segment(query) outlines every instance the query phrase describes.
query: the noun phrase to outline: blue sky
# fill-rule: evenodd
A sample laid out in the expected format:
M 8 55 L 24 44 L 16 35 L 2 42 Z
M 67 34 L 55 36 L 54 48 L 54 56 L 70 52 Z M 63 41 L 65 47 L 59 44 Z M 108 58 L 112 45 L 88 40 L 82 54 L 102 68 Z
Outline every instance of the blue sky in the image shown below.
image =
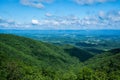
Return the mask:
M 120 0 L 0 0 L 0 29 L 78 29 L 76 30 L 81 29 L 120 29 Z

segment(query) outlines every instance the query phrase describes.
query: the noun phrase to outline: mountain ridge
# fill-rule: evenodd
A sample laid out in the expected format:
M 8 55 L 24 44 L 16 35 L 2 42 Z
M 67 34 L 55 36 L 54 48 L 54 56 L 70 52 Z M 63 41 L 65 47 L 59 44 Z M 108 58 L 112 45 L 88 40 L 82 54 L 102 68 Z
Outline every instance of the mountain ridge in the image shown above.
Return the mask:
M 119 48 L 117 49 L 113 49 L 109 51 L 97 55 L 93 55 L 86 51 L 72 46 L 71 47 L 67 46 L 64 47 L 60 46 L 56 46 L 52 44 L 46 43 L 39 41 L 34 40 L 29 38 L 17 36 L 18 35 L 4 34 L 0 34 L 0 76 L 0 80 L 43 80 L 112 80 L 114 79 L 118 80 L 120 79 L 119 74 L 120 67 L 119 59 L 120 53 Z M 82 59 L 84 60 L 86 61 L 82 61 Z M 90 57 L 86 56 L 89 55 Z

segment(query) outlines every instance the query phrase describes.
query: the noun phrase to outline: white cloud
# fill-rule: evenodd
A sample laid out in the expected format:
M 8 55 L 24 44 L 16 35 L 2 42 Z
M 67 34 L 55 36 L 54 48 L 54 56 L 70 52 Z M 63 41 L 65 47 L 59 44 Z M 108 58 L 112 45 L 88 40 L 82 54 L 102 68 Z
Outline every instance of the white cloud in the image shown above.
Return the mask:
M 107 29 L 105 28 L 110 29 L 120 29 L 120 15 L 119 13 L 120 11 L 115 11 L 107 12 L 105 13 L 104 11 L 100 11 L 97 15 L 91 16 L 87 16 L 83 18 L 82 19 L 78 17 L 73 15 L 71 16 L 72 15 L 68 16 L 54 16 L 38 20 L 39 19 L 33 19 L 32 18 L 31 23 L 19 23 L 13 20 L 9 20 L 1 18 L 0 19 L 0 27 L 4 27 L 19 28 L 32 28 L 45 29 L 49 28 L 50 29 L 84 29 L 82 28 L 87 29 Z
M 43 25 L 47 26 L 51 25 L 49 26 L 57 26 L 61 24 L 57 21 L 55 20 L 48 20 L 44 19 L 46 20 L 32 20 L 32 24 L 34 25 L 37 25 L 42 26 L 40 25 L 44 26 Z
M 8 20 L 0 18 L 0 26 L 5 27 L 9 27 L 10 24 L 12 26 L 16 24 L 15 21 L 11 20 Z
M 117 12 L 105 13 L 104 11 L 100 11 L 96 17 L 96 15 L 94 16 L 89 16 L 85 17 L 82 19 L 81 19 L 78 17 L 71 15 L 73 16 L 66 16 L 60 17 L 62 16 L 55 16 L 54 18 L 54 16 L 47 19 L 42 20 L 38 20 L 37 23 L 39 26 L 51 26 L 58 27 L 65 26 L 69 29 L 72 25 L 73 28 L 76 28 L 77 25 L 77 28 L 83 28 L 81 27 L 88 28 L 94 28 L 92 29 L 97 28 L 104 28 L 102 29 L 107 28 L 120 28 L 119 23 L 120 25 L 120 16 L 119 11 Z M 38 23 L 39 21 L 39 25 Z M 107 26 L 109 27 L 106 27 Z
M 85 4 L 90 5 L 96 3 L 102 3 L 106 2 L 117 1 L 115 0 L 74 0 L 75 2 L 82 5 L 87 5 Z
M 54 21 L 53 19 L 52 23 L 53 25 L 58 26 L 61 24 L 57 21 Z
M 44 3 L 50 3 L 54 0 L 20 0 L 20 3 L 26 6 L 28 6 L 38 8 L 44 8 L 43 2 Z
M 32 24 L 37 25 L 39 25 L 40 24 L 38 20 L 34 19 L 32 19 Z
M 0 18 L 0 28 L 13 28 L 11 29 L 16 28 L 26 28 L 31 27 L 30 24 L 20 23 L 10 19 L 6 19 Z

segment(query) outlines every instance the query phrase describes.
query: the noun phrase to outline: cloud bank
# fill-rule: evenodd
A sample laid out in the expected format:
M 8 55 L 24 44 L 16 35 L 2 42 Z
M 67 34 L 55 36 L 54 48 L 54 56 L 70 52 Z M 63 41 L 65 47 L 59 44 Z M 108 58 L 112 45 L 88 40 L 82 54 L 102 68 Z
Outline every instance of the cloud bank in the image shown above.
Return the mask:
M 73 28 L 79 28 L 92 29 L 96 29 L 94 28 L 99 29 L 106 28 L 111 29 L 109 28 L 114 28 L 118 29 L 119 28 L 120 30 L 120 11 L 110 12 L 106 13 L 102 11 L 100 11 L 97 16 L 88 16 L 81 19 L 79 17 L 75 16 L 65 16 L 63 17 L 59 16 L 55 16 L 42 20 L 37 20 L 36 22 L 37 24 L 35 25 L 42 26 L 56 26 L 54 27 L 64 26 L 65 29 L 66 25 L 68 29 L 72 27 Z M 32 24 L 36 23 L 32 21 Z
M 21 22 L 21 24 L 15 21 L 9 20 L 4 19 L 0 18 L 0 26 L 3 28 L 7 27 L 18 28 L 26 28 L 30 29 L 28 28 L 45 29 L 49 29 L 47 28 L 52 29 L 120 29 L 120 11 L 113 11 L 105 13 L 104 11 L 100 11 L 97 15 L 93 16 L 87 16 L 83 18 L 82 19 L 78 17 L 73 15 L 67 16 L 55 16 L 47 17 L 46 15 L 46 18 L 40 20 L 38 19 L 32 19 L 30 23 L 24 23 L 22 24 Z

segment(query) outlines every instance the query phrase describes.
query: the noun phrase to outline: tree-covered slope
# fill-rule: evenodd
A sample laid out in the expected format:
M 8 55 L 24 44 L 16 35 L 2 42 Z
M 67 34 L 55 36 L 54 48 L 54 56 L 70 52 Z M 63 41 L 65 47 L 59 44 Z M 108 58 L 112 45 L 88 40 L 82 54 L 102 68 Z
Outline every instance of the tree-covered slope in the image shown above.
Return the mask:
M 113 49 L 101 54 L 97 55 L 85 62 L 86 66 L 93 69 L 93 70 L 98 71 L 104 72 L 108 77 L 109 80 L 114 80 L 112 79 L 116 80 L 120 80 L 120 48 L 116 48 L 118 49 Z
M 114 65 L 113 68 L 114 68 L 118 69 L 116 68 L 120 69 L 120 65 L 119 67 L 120 63 L 119 60 L 120 62 L 120 48 L 116 48 L 118 49 L 113 49 L 105 52 L 101 54 L 99 54 L 93 57 L 84 63 L 87 64 L 92 67 L 95 68 L 104 67 L 110 65 Z M 118 65 L 118 66 L 117 67 L 117 65 Z
M 67 48 L 67 47 L 64 49 L 66 53 L 71 54 L 69 55 L 73 56 L 77 58 L 82 62 L 86 61 L 94 56 L 93 54 L 85 50 L 75 47 Z
M 114 49 L 107 52 L 96 55 L 95 56 L 91 54 L 92 53 L 85 50 L 75 47 L 71 46 L 55 46 L 51 44 L 45 43 L 31 39 L 14 35 L 6 34 L 0 34 L 0 80 L 120 80 L 120 55 L 120 49 Z
M 13 68 L 14 70 L 14 65 L 19 69 L 17 70 L 23 71 L 21 70 L 26 71 L 23 69 L 27 68 L 29 73 L 29 67 L 34 70 L 35 69 L 37 68 L 38 70 L 42 71 L 43 69 L 43 74 L 41 73 L 42 75 L 46 75 L 46 76 L 54 74 L 56 72 L 64 72 L 60 70 L 68 71 L 67 70 L 71 67 L 74 66 L 79 65 L 79 60 L 74 57 L 72 57 L 66 53 L 60 48 L 50 44 L 45 43 L 38 41 L 33 40 L 28 38 L 5 34 L 0 34 L 0 63 L 1 67 L 0 71 L 2 75 L 2 72 L 6 72 L 6 77 L 8 77 L 9 79 L 8 73 L 9 75 L 11 71 L 2 71 L 3 69 L 7 70 L 7 67 Z M 52 74 L 49 72 L 53 71 L 53 73 Z M 48 69 L 48 73 L 47 73 L 46 69 L 47 71 Z M 32 75 L 34 74 L 32 73 L 31 73 Z M 23 73 L 25 72 L 20 72 Z M 44 72 L 45 70 L 46 72 Z M 35 73 L 37 73 L 36 71 Z
M 0 38 L 1 43 L 5 43 L 4 44 L 9 46 L 15 49 L 15 50 L 23 52 L 24 54 L 32 56 L 39 60 L 45 61 L 49 63 L 49 61 L 51 62 L 52 60 L 54 65 L 55 62 L 54 61 L 61 63 L 64 62 L 65 64 L 65 62 L 69 63 L 73 63 L 74 61 L 74 59 L 72 58 L 61 49 L 60 48 L 53 45 L 52 45 L 38 41 L 33 40 L 28 38 L 20 37 L 13 35 L 2 34 L 1 33 Z

